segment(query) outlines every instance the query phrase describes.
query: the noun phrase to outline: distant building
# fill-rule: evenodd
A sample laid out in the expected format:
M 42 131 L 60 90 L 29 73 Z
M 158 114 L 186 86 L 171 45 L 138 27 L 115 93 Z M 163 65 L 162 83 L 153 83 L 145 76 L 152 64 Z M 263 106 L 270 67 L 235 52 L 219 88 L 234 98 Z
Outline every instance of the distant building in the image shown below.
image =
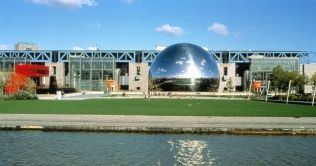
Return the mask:
M 21 51 L 34 51 L 38 50 L 38 46 L 36 44 L 25 42 L 20 42 L 15 45 L 15 49 Z

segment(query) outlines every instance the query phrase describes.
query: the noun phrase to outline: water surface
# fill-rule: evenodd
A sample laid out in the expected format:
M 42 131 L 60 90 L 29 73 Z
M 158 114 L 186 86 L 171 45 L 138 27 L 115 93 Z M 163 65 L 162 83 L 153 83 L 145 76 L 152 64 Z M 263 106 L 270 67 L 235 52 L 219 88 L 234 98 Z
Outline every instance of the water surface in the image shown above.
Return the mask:
M 248 136 L 226 135 L 206 135 L 176 134 L 155 134 L 123 133 L 98 133 L 76 132 L 53 132 L 31 131 L 0 131 L 0 165 L 314 165 L 316 162 L 316 137 L 286 136 Z

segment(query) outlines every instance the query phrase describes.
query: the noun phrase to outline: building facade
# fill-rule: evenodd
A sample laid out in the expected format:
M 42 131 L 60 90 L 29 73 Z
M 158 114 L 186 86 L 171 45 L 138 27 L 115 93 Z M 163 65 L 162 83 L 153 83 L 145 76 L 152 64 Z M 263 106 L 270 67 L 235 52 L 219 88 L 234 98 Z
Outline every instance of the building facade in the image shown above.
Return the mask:
M 41 79 L 39 85 L 44 88 L 48 88 L 53 78 L 58 88 L 68 87 L 74 88 L 78 91 L 94 90 L 99 91 L 103 91 L 107 89 L 108 80 L 114 80 L 114 90 L 148 92 L 148 73 L 151 64 L 160 51 L 150 50 L 97 50 L 93 51 L 87 50 L 47 50 L 26 49 L 22 50 L 0 50 L 0 81 L 6 81 L 10 72 L 13 72 L 16 64 L 27 63 L 45 65 L 49 67 L 49 76 Z M 208 51 L 209 56 L 216 60 L 220 76 L 219 93 L 226 90 L 227 79 L 231 78 L 233 82 L 236 91 L 244 91 L 248 90 L 250 81 L 256 79 L 266 80 L 268 75 L 276 65 L 282 65 L 288 70 L 300 70 L 299 63 L 308 63 L 309 52 L 303 51 Z M 310 76 L 316 69 L 313 65 L 305 65 L 303 72 L 309 73 Z

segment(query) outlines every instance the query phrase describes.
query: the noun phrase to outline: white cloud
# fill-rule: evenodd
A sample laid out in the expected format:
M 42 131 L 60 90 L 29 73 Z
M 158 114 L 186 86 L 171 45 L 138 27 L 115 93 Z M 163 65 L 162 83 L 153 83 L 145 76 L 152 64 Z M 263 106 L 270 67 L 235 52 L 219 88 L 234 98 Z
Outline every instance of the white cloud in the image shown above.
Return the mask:
M 95 46 L 92 46 L 88 47 L 85 49 L 81 47 L 77 46 L 76 46 L 71 49 L 73 50 L 97 50 L 99 49 Z
M 184 61 L 176 61 L 176 64 L 183 65 Z
M 227 26 L 223 24 L 216 22 L 214 23 L 210 26 L 208 27 L 207 31 L 210 32 L 216 33 L 216 34 L 224 36 L 228 36 L 229 34 Z
M 165 24 L 161 26 L 156 28 L 156 31 L 159 32 L 164 33 L 170 35 L 178 36 L 182 36 L 184 32 L 184 30 L 180 27 L 176 26 L 172 26 L 168 24 Z
M 76 46 L 75 47 L 74 46 L 72 50 L 83 50 L 83 48 Z
M 83 7 L 84 6 L 92 6 L 96 5 L 96 0 L 31 0 L 33 3 L 41 5 L 54 6 L 58 6 L 70 9 L 74 9 Z
M 95 46 L 91 46 L 86 49 L 88 50 L 95 50 L 99 49 Z
M 167 46 L 160 45 L 156 45 L 155 50 L 157 51 L 161 51 L 165 49 L 166 47 Z
M 195 64 L 192 58 L 188 60 L 184 63 L 189 64 Z
M 167 72 L 167 70 L 162 68 L 158 68 L 158 72 L 160 73 L 161 72 Z
M 2 44 L 0 44 L 0 50 L 9 50 L 10 49 L 8 45 Z
M 201 65 L 204 66 L 205 66 L 206 62 L 206 60 L 204 58 L 201 62 Z

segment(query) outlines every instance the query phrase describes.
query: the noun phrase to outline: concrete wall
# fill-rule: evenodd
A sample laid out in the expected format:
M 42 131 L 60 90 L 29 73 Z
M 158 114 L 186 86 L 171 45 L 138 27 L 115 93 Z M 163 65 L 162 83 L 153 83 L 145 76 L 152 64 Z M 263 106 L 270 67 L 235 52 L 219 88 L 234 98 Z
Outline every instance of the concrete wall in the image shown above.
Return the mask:
M 236 68 L 235 63 L 220 63 L 222 64 L 218 64 L 218 66 L 220 77 L 220 83 L 218 92 L 223 92 L 229 78 L 230 77 L 231 77 L 233 81 L 233 85 L 235 86 L 235 81 L 236 77 L 235 79 Z M 227 69 L 227 75 L 224 75 L 224 70 L 225 66 Z
M 57 84 L 58 87 L 64 87 L 65 85 L 66 78 L 65 77 L 65 64 L 63 63 L 44 63 L 46 64 L 44 65 L 49 67 L 49 77 L 44 77 L 43 76 L 42 83 L 42 84 L 46 85 L 44 86 L 47 87 L 49 86 L 49 82 L 50 80 L 49 78 L 51 76 L 56 76 Z M 54 66 L 56 69 L 56 73 L 54 73 Z
M 129 63 L 129 90 L 132 91 L 138 91 L 147 93 L 148 91 L 148 78 L 149 68 L 148 63 Z M 139 69 L 139 73 L 137 73 L 138 71 Z
M 310 78 L 312 77 L 312 76 L 316 71 L 316 63 L 312 64 L 304 64 L 303 67 L 303 73 Z

